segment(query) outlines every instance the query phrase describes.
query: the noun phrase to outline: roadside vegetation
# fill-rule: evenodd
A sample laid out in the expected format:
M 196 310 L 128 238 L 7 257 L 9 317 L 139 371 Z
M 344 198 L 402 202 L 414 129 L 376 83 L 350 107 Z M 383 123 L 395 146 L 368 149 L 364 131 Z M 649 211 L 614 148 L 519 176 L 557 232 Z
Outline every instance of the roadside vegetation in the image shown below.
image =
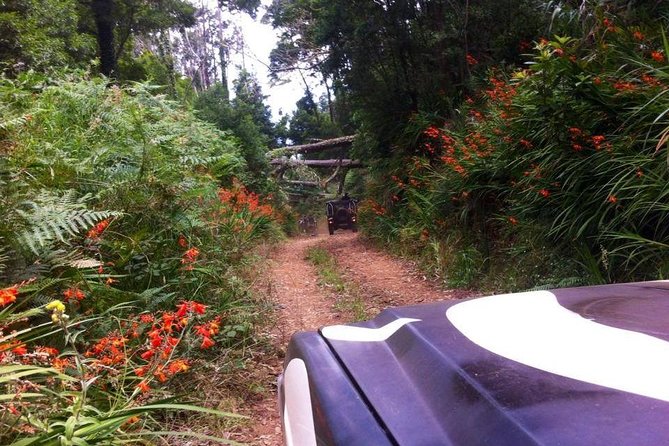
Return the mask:
M 410 254 L 420 256 L 428 269 L 451 286 L 471 286 L 507 290 L 667 278 L 669 271 L 667 217 L 667 120 L 668 100 L 667 39 L 659 23 L 639 21 L 639 17 L 609 9 L 592 7 L 579 11 L 556 11 L 551 37 L 537 39 L 527 50 L 526 63 L 514 69 L 495 66 L 479 70 L 474 56 L 467 61 L 478 77 L 478 88 L 467 94 L 453 119 L 442 121 L 429 114 L 416 113 L 405 130 L 416 140 L 415 151 L 394 158 L 384 176 L 373 181 L 363 221 L 371 237 Z
M 243 69 L 236 79 L 227 79 L 230 50 L 244 46 L 218 9 L 258 14 L 258 0 L 230 0 L 207 6 L 182 0 L 159 2 L 144 0 L 13 0 L 0 5 L 0 350 L 0 444 L 20 445 L 155 444 L 157 437 L 191 435 L 210 439 L 228 434 L 246 397 L 269 388 L 245 368 L 249 357 L 268 347 L 256 327 L 272 319 L 272 308 L 252 288 L 267 246 L 295 232 L 298 216 L 322 215 L 324 200 L 344 192 L 361 199 L 359 222 L 366 238 L 388 250 L 415 258 L 446 286 L 499 291 L 664 278 L 669 275 L 669 119 L 668 4 L 652 0 L 393 1 L 275 0 L 263 11 L 265 20 L 282 31 L 270 61 L 272 80 L 281 83 L 290 72 L 304 80 L 304 93 L 293 112 L 273 120 L 257 77 Z M 286 173 L 269 165 L 272 148 L 356 134 L 351 152 L 339 146 L 305 155 L 335 162 L 323 170 L 304 166 Z M 335 306 L 350 319 L 365 319 L 364 297 L 345 280 L 328 251 L 317 247 L 308 253 L 325 286 L 340 296 Z M 366 168 L 352 172 L 340 160 L 356 159 Z M 343 185 L 343 190 L 327 190 L 327 183 Z M 321 97 L 313 88 L 312 79 L 320 81 Z
M 55 81 L 30 75 L 0 82 L 0 213 L 0 300 L 2 408 L 0 435 L 3 444 L 87 444 L 105 439 L 106 444 L 120 444 L 160 430 L 160 417 L 153 413 L 166 409 L 203 411 L 235 417 L 231 414 L 182 404 L 204 397 L 174 399 L 169 382 L 188 373 L 213 350 L 217 355 L 250 341 L 254 324 L 262 317 L 244 278 L 257 243 L 281 238 L 281 215 L 273 208 L 273 197 L 259 197 L 238 180 L 247 170 L 234 138 L 195 118 L 191 112 L 156 94 L 145 83 L 121 88 L 101 79 L 76 76 Z

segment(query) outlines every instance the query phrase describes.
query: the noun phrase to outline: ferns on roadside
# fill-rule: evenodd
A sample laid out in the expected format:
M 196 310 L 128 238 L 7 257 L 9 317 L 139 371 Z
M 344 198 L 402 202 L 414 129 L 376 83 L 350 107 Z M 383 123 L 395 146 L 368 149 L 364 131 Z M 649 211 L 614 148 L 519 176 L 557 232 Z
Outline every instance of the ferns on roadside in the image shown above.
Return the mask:
M 91 199 L 90 195 L 77 198 L 75 190 L 68 190 L 61 194 L 48 191 L 42 191 L 32 200 L 26 200 L 22 204 L 25 209 L 17 209 L 16 211 L 24 220 L 28 227 L 19 234 L 19 240 L 31 249 L 35 254 L 39 254 L 42 249 L 57 241 L 67 244 L 69 239 L 80 235 L 98 222 L 111 217 L 121 215 L 121 213 L 113 211 L 94 211 L 87 208 L 85 203 Z

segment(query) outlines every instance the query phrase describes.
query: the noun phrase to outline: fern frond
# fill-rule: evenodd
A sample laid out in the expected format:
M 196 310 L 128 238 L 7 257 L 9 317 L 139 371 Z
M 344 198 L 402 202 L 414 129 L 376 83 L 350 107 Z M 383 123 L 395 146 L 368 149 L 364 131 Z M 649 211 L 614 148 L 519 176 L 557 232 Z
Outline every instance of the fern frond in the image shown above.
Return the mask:
M 8 247 L 4 244 L 4 240 L 1 236 L 0 239 L 0 277 L 2 277 L 7 266 L 7 262 L 11 259 L 10 258 L 8 254 Z
M 225 154 L 216 156 L 209 156 L 207 157 L 199 155 L 193 154 L 179 156 L 179 160 L 182 165 L 201 166 L 206 166 L 215 163 L 224 159 L 229 158 L 229 154 Z
M 24 125 L 27 121 L 26 115 L 17 117 L 1 121 L 0 122 L 0 130 L 7 131 Z
M 23 205 L 26 209 L 17 209 L 16 212 L 24 219 L 28 226 L 19 236 L 19 240 L 29 247 L 34 253 L 39 254 L 40 250 L 48 246 L 53 242 L 58 241 L 65 244 L 69 244 L 69 240 L 79 235 L 100 221 L 112 217 L 122 215 L 118 212 L 112 211 L 96 211 L 88 209 L 85 204 L 90 198 L 90 194 L 76 199 L 75 191 L 70 190 L 60 195 L 43 190 L 34 200 L 24 201 Z

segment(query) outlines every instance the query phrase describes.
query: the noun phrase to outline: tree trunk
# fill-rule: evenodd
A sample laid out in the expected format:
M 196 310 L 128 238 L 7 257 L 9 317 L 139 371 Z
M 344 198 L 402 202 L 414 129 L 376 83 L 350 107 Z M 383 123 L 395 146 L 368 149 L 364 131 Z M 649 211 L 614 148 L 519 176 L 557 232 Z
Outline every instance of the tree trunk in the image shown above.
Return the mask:
M 171 41 L 170 40 L 169 30 L 164 29 L 158 32 L 158 43 L 159 55 L 163 62 L 167 68 L 168 84 L 168 91 L 171 96 L 176 98 L 177 94 L 176 87 L 176 82 L 174 60 Z
M 316 143 L 307 144 L 283 147 L 280 150 L 285 153 L 310 153 L 342 147 L 345 148 L 350 148 L 354 141 L 356 135 L 347 136 L 320 141 Z
M 306 166 L 315 168 L 319 167 L 326 168 L 334 168 L 339 166 L 343 167 L 358 168 L 365 167 L 361 160 L 343 159 L 313 160 L 280 159 L 274 159 L 270 161 L 270 165 L 287 166 Z
M 114 0 L 92 0 L 91 5 L 91 9 L 93 13 L 97 31 L 97 40 L 99 49 L 100 65 L 100 73 L 108 77 L 115 77 L 117 70 L 117 63 L 114 42 L 114 30 L 115 24 L 113 16 L 114 4 Z

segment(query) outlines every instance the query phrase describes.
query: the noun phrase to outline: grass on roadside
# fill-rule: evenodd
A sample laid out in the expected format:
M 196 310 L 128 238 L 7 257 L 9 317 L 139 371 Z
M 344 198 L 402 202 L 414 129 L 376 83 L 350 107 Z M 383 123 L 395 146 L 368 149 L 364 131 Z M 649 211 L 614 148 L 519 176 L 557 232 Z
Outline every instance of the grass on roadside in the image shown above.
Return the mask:
M 369 317 L 365 308 L 364 303 L 359 289 L 356 284 L 349 282 L 342 276 L 335 258 L 322 246 L 317 246 L 308 248 L 306 258 L 316 267 L 319 280 L 319 286 L 330 290 L 336 294 L 336 300 L 333 306 L 334 310 L 342 313 L 352 320 L 357 321 L 363 320 Z

